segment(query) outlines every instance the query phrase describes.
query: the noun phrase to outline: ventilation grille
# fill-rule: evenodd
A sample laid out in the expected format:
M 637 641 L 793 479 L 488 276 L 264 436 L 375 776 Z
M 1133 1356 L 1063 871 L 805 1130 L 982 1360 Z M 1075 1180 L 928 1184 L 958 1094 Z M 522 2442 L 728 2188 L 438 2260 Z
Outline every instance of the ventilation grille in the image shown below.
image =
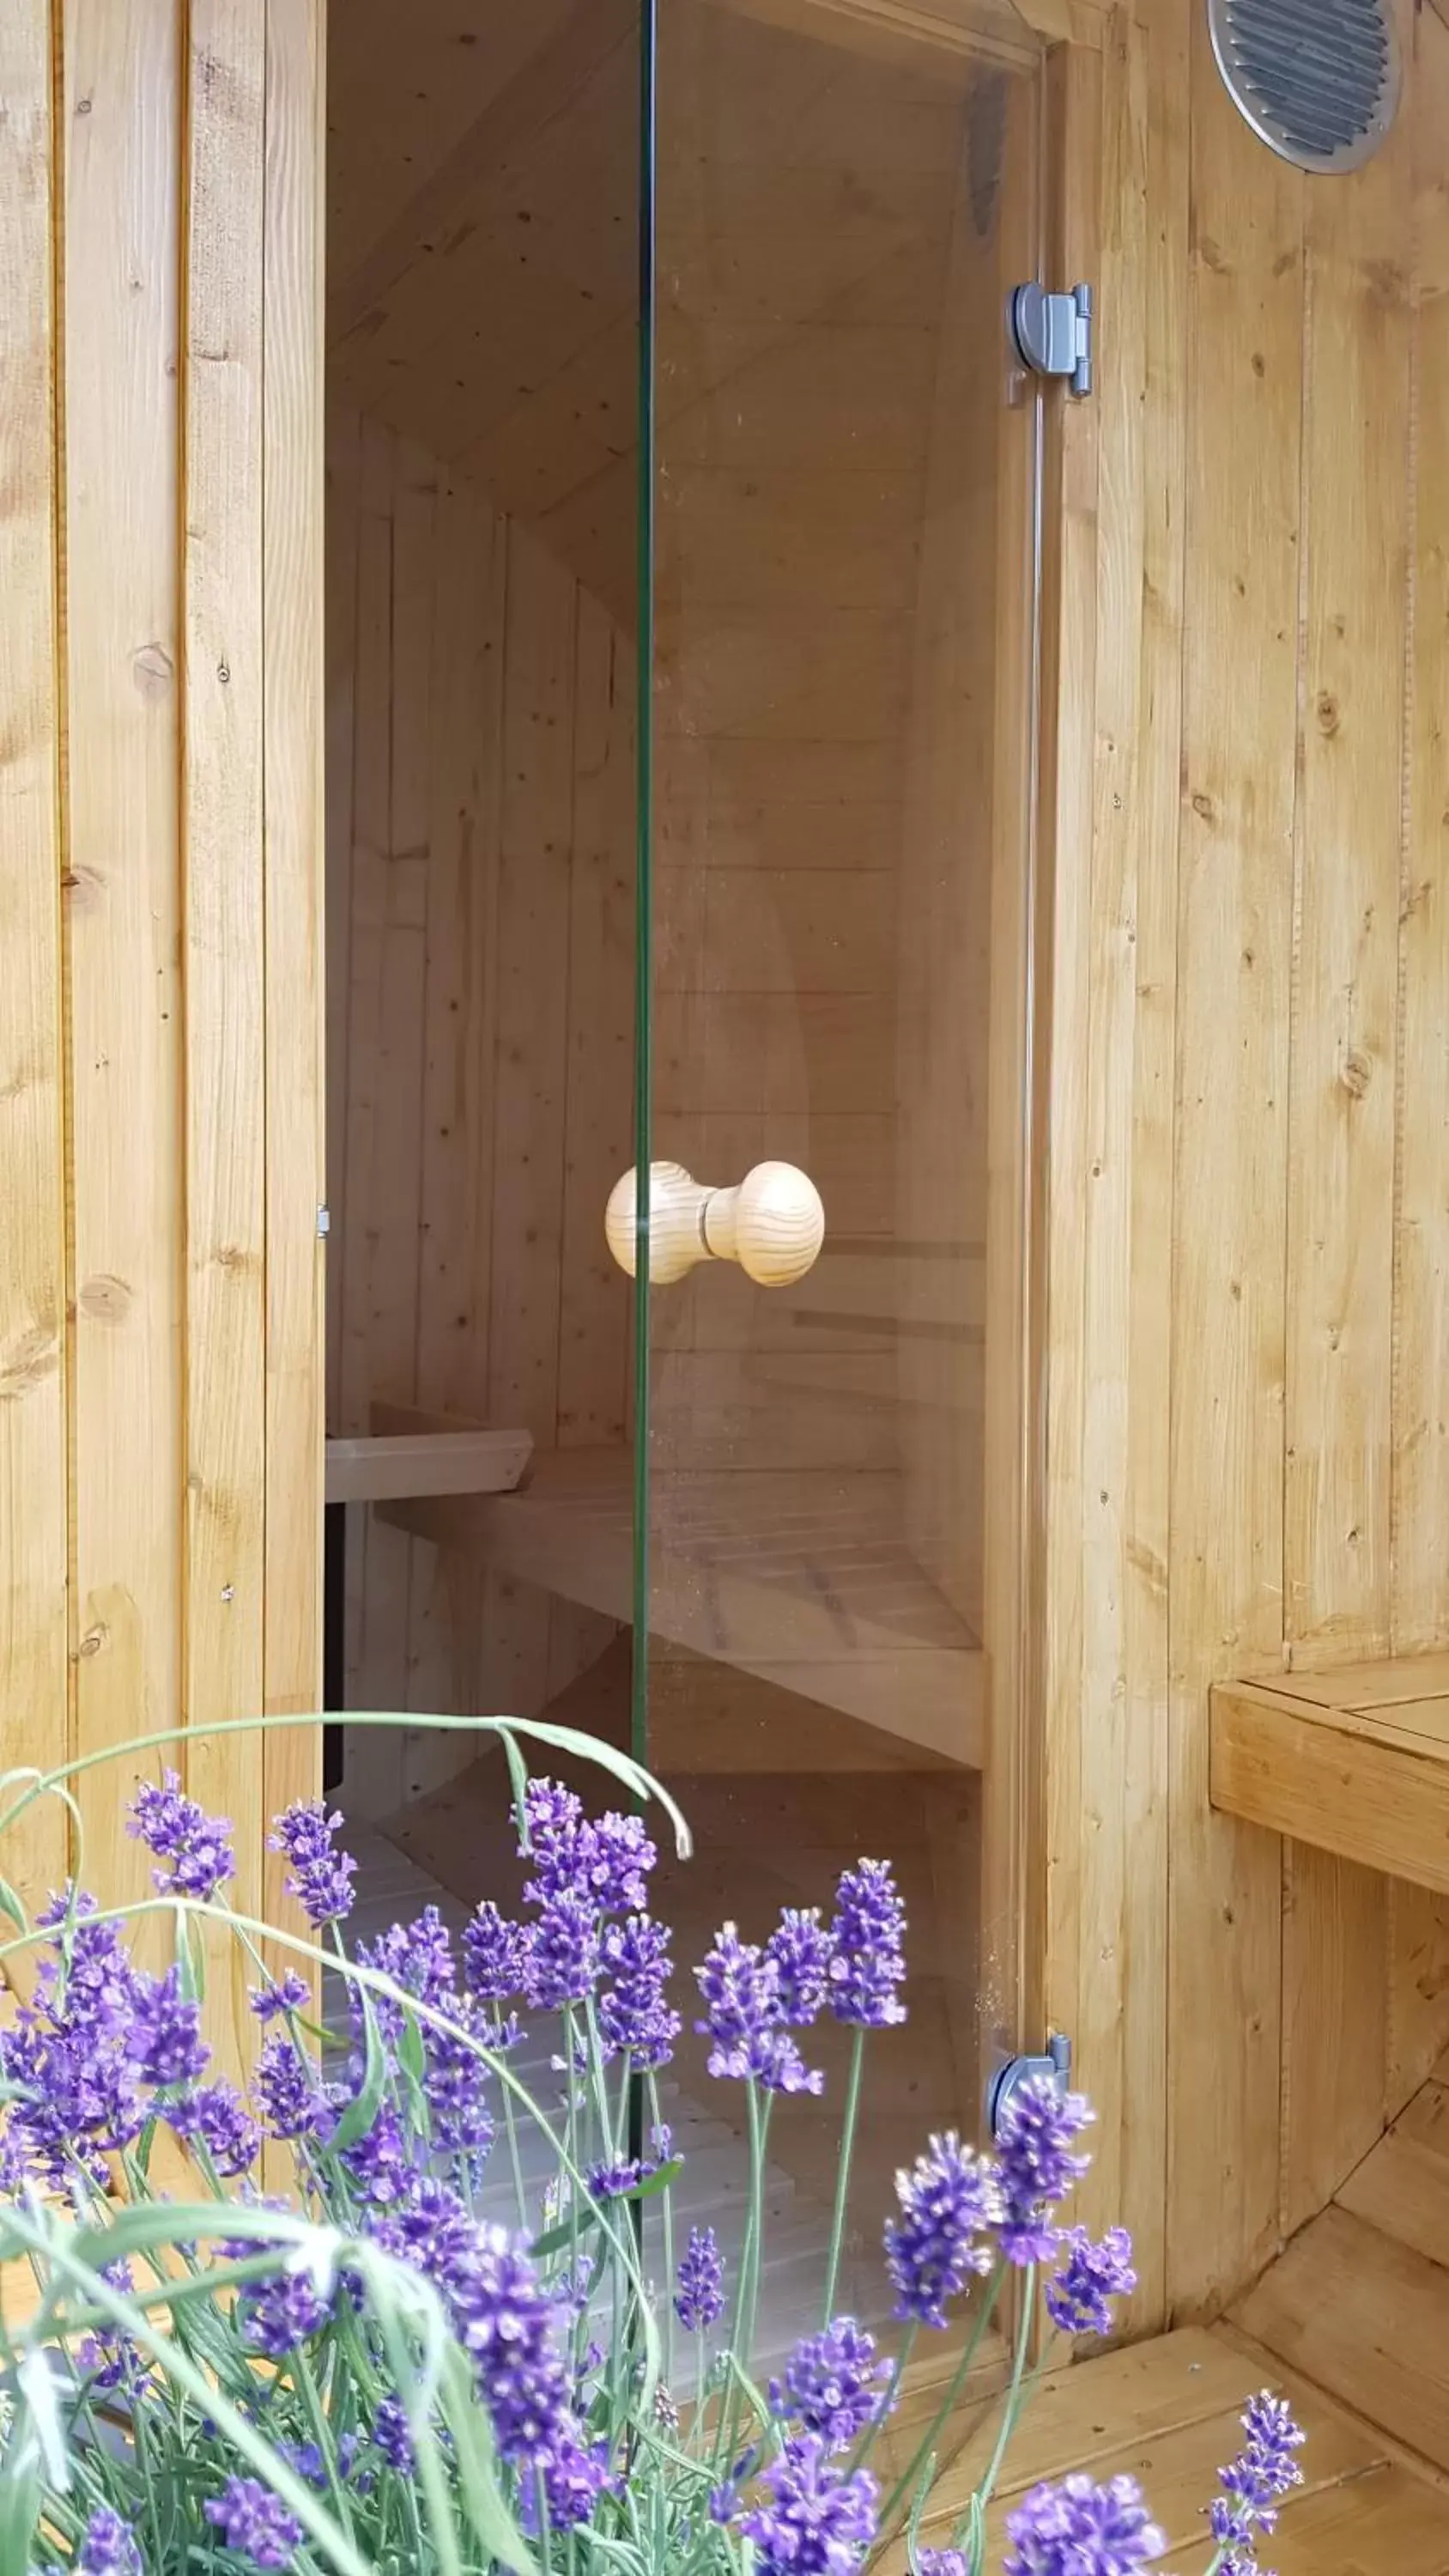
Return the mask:
M 1398 53 L 1387 0 L 1208 0 L 1209 23 L 1216 57 L 1227 88 L 1249 124 L 1272 149 L 1301 168 L 1322 172 L 1351 170 L 1371 156 L 1392 123 L 1400 89 Z

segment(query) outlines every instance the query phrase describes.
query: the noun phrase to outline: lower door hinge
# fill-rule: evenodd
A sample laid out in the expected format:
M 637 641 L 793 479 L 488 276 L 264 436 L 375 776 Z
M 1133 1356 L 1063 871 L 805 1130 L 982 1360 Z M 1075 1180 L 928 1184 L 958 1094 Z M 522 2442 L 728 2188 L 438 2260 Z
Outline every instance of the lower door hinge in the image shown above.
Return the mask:
M 988 2125 L 993 2138 L 1000 2138 L 1003 2111 L 1012 2096 L 1026 2082 L 1044 2078 L 1055 2082 L 1059 2089 L 1065 2089 L 1072 2062 L 1071 2038 L 1056 2032 L 1048 2040 L 1046 2053 L 1038 2055 L 1018 2055 L 1009 2059 L 997 2070 L 990 2083 L 987 2098 Z
M 1067 379 L 1070 392 L 1080 399 L 1093 391 L 1094 336 L 1092 287 L 1082 282 L 1067 293 L 1051 293 L 1033 280 L 1015 287 L 1010 298 L 1010 323 L 1016 347 L 1024 365 L 1039 375 Z

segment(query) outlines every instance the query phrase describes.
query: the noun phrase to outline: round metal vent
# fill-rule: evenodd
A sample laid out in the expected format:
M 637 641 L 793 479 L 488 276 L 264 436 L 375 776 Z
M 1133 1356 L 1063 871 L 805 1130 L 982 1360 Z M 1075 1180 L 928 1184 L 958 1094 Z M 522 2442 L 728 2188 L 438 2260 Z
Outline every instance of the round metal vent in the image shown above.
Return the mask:
M 1211 37 L 1222 77 L 1239 110 L 1261 139 L 1285 159 L 1310 172 L 1341 172 L 1357 167 L 1371 156 L 1388 130 L 1397 107 L 1400 83 L 1399 55 L 1388 0 L 1207 0 Z

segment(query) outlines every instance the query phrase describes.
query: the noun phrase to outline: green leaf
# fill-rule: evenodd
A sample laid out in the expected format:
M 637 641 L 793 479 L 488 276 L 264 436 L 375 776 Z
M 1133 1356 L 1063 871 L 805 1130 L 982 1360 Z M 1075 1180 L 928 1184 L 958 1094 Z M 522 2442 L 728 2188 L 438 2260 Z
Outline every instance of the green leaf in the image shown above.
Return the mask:
M 0 1876 L 0 1908 L 22 1934 L 29 1932 L 29 1920 L 20 1897 L 8 1881 Z
M 455 2344 L 444 2355 L 440 2394 L 443 2412 L 453 2438 L 463 2503 L 485 2556 L 514 2571 L 514 2576 L 535 2576 L 535 2561 L 506 2501 L 497 2472 L 496 2455 L 491 2425 L 478 2399 L 466 2358 Z
M 205 1992 L 204 1965 L 191 1937 L 190 1918 L 185 1907 L 177 1903 L 173 1909 L 173 1955 L 178 1969 L 181 1994 L 185 2000 L 198 2003 L 203 2001 Z
M 400 2069 L 418 2089 L 423 2087 L 426 2071 L 426 2062 L 422 2032 L 417 2016 L 410 2012 L 406 2015 L 397 2054 Z
M 567 2215 L 559 2224 L 533 2240 L 529 2250 L 533 2261 L 541 2261 L 560 2251 L 571 2247 L 599 2222 L 601 2213 L 598 2204 L 590 2200 L 580 2204 L 576 2214 Z
M 32 2544 L 39 2517 L 42 2491 L 42 2461 L 40 2444 L 24 2409 L 18 2411 L 0 2466 L 0 2568 L 19 2571 L 30 2567 Z
M 366 1985 L 354 1989 L 360 1997 L 365 2031 L 365 2059 L 361 2086 L 339 2121 L 330 2141 L 331 2152 L 345 2153 L 372 2128 L 382 2101 L 388 2074 L 387 2059 L 372 1999 Z

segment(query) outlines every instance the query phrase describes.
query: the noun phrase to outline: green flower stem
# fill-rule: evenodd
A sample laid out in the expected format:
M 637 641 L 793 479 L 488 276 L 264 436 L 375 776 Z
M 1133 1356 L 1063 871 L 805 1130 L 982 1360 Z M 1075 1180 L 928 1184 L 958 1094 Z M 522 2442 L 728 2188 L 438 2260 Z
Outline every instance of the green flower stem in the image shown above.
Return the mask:
M 670 2183 L 661 2194 L 662 2254 L 665 2287 L 663 2329 L 663 2376 L 666 2387 L 671 2385 L 673 2373 L 674 2310 L 673 2305 L 675 2271 L 672 2188 Z M 646 2076 L 651 2126 L 657 2133 L 662 2126 L 656 2071 L 649 2069 Z
M 850 2171 L 861 2097 L 865 2029 L 857 2023 L 852 2031 L 852 2044 L 843 2117 L 832 2224 L 824 2292 L 823 2323 L 829 2325 L 833 2312 L 847 2212 Z
M 981 2576 L 984 2553 L 984 2518 L 1023 2402 L 1023 2383 L 1035 2307 L 1036 2265 L 1030 2264 L 1025 2267 L 1011 2379 L 1003 2408 L 997 2438 L 986 2474 L 976 2491 L 975 2501 L 979 2514 L 973 2546 L 970 2576 Z
M 937 2411 L 905 2470 L 895 2484 L 880 2515 L 879 2530 L 886 2533 L 903 2499 L 910 2491 L 921 2468 L 960 2396 L 980 2344 L 995 2309 L 1004 2279 L 1004 2266 L 998 2264 L 977 2320 L 965 2344 L 960 2360 Z
M 342 2523 L 350 2538 L 355 2535 L 351 2502 L 340 2474 L 338 2456 L 330 2421 L 323 2406 L 315 2373 L 306 2354 L 300 2346 L 294 2346 L 288 2357 L 288 2365 L 312 2426 L 315 2439 L 326 2467 L 330 2488 L 338 2506 Z
M 527 2208 L 515 2114 L 511 2092 L 505 2087 L 502 2096 L 505 2127 L 520 2230 L 527 2230 Z
M 849 2468 L 852 2473 L 867 2461 L 879 2434 L 894 2412 L 902 2384 L 919 2332 L 919 2322 L 912 2318 L 908 2324 L 884 2394 L 859 2438 L 850 2460 Z

